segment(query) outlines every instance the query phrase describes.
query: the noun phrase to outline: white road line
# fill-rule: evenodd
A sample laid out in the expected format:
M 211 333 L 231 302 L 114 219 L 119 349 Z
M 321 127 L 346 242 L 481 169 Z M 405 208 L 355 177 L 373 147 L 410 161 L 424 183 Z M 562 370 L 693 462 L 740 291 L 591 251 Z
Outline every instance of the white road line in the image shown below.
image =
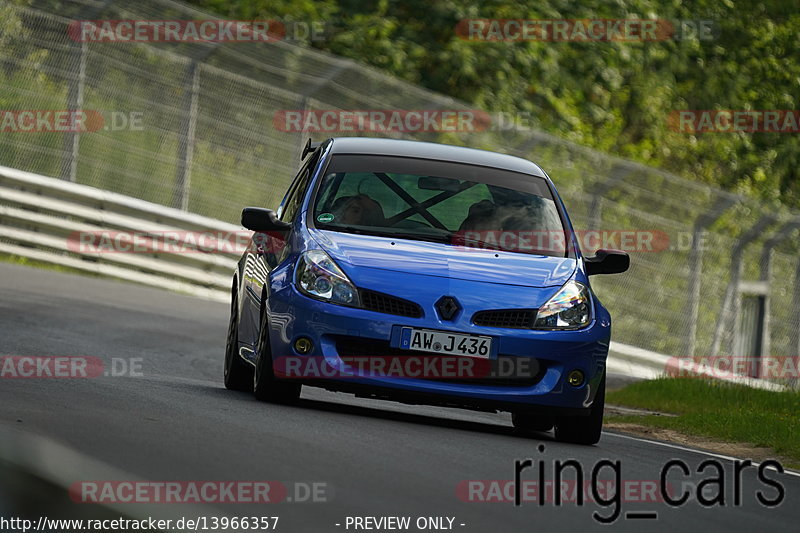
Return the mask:
M 673 444 L 646 439 L 617 433 L 604 432 L 602 433 L 605 435 L 627 439 L 645 443 L 653 444 L 665 447 L 704 455 L 730 461 L 741 461 L 743 459 L 711 452 L 703 450 L 691 448 Z M 787 469 L 784 467 L 784 474 L 800 477 L 800 472 Z M 761 464 L 757 462 L 752 462 L 753 466 L 757 467 Z M 768 470 L 776 470 L 769 466 Z

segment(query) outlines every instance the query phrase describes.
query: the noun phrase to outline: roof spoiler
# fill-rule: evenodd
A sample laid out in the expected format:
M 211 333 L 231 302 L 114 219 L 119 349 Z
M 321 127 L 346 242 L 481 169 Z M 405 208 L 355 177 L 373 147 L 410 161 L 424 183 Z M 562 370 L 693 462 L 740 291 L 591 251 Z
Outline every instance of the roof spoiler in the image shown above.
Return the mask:
M 302 150 L 301 156 L 301 160 L 304 160 L 308 154 L 314 152 L 323 142 L 312 142 L 310 137 Z

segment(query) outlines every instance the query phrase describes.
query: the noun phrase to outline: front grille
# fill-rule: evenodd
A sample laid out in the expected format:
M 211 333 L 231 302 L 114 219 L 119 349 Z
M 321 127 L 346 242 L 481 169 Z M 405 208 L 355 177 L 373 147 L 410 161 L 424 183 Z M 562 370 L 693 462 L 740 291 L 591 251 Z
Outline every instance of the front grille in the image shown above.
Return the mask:
M 475 325 L 489 327 L 520 329 L 530 329 L 533 325 L 537 309 L 502 309 L 500 310 L 491 310 L 479 311 L 473 315 L 472 321 Z
M 360 295 L 362 307 L 369 310 L 382 313 L 409 317 L 414 318 L 419 318 L 423 316 L 422 308 L 417 303 L 400 298 L 371 290 L 361 289 L 359 293 Z
M 452 376 L 448 377 L 418 376 L 408 378 L 454 384 L 499 387 L 530 387 L 540 382 L 547 370 L 542 361 L 535 358 L 508 356 L 500 354 L 496 360 L 475 360 L 475 372 L 479 375 Z M 335 342 L 338 356 L 346 362 L 348 358 L 359 359 L 372 357 L 387 358 L 399 358 L 416 357 L 424 360 L 442 357 L 459 357 L 421 351 L 407 350 L 391 347 L 388 341 L 348 336 L 337 336 Z

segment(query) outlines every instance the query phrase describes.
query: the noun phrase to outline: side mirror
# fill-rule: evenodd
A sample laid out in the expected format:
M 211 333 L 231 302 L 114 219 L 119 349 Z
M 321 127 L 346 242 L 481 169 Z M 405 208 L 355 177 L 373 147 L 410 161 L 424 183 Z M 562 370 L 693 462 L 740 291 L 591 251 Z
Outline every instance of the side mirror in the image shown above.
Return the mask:
M 273 210 L 263 208 L 251 207 L 247 207 L 242 210 L 241 224 L 248 229 L 258 232 L 266 232 L 270 231 L 285 232 L 291 230 L 291 224 L 287 222 L 279 220 Z
M 585 258 L 586 275 L 603 274 L 611 274 L 622 273 L 628 270 L 630 263 L 629 255 L 625 251 L 615 250 L 598 249 L 594 257 Z

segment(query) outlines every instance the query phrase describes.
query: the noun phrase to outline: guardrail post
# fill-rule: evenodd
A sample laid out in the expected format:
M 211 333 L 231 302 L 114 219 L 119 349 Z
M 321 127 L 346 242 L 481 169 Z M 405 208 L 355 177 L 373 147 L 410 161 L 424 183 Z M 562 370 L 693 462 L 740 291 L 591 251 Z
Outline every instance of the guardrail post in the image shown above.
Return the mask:
M 790 329 L 790 348 L 794 349 L 794 352 L 797 357 L 800 357 L 800 314 L 795 313 L 795 318 L 796 322 L 795 327 Z M 800 297 L 800 257 L 797 263 L 794 279 L 793 296 L 794 297 L 793 302 L 797 302 Z
M 588 217 L 590 227 L 587 229 L 599 230 L 601 225 L 603 201 L 603 196 L 631 173 L 636 168 L 632 165 L 624 163 L 616 163 L 609 172 L 610 178 L 596 183 L 592 189 L 592 199 L 589 210 Z
M 175 208 L 188 211 L 189 190 L 191 177 L 191 167 L 195 137 L 199 91 L 199 85 L 200 65 L 197 60 L 191 59 L 187 68 L 184 80 L 184 95 L 182 109 L 182 117 L 180 138 L 177 157 L 175 186 L 172 205 Z
M 766 240 L 762 249 L 761 262 L 760 281 L 770 283 L 772 278 L 772 253 L 775 247 L 790 236 L 796 229 L 800 228 L 800 218 L 796 218 L 785 223 L 770 239 Z M 762 353 L 769 357 L 771 354 L 771 343 L 770 310 L 768 304 L 765 310 L 764 330 L 762 344 Z M 797 335 L 798 328 L 792 328 L 790 335 Z M 794 348 L 794 345 L 790 344 L 790 348 Z
M 72 113 L 82 111 L 86 78 L 86 65 L 88 53 L 88 42 L 82 39 L 72 42 L 72 59 L 70 66 L 78 65 L 74 72 L 67 76 L 67 88 L 66 109 Z M 72 182 L 77 182 L 77 167 L 80 132 L 64 132 L 62 158 L 60 173 L 61 179 Z M 112 0 L 103 0 L 102 2 L 94 3 L 84 8 L 76 15 L 75 20 L 81 22 L 94 18 L 110 4 Z
M 789 350 L 793 351 L 795 357 L 797 357 L 800 361 L 800 314 L 795 313 L 794 316 L 795 322 L 794 327 L 790 327 L 789 338 Z M 799 297 L 800 299 L 800 258 L 798 258 L 794 278 L 793 295 L 794 299 L 791 301 L 796 302 Z M 800 388 L 800 376 L 795 375 L 790 381 L 790 386 L 795 389 Z
M 776 214 L 768 214 L 763 217 L 740 237 L 731 255 L 730 276 L 718 318 L 712 343 L 711 356 L 719 355 L 725 325 L 731 315 L 730 308 L 734 309 L 733 315 L 735 320 L 734 329 L 738 333 L 739 298 L 738 291 L 743 268 L 742 259 L 745 248 L 762 234 L 765 228 L 772 224 L 776 218 Z
M 75 71 L 68 76 L 66 108 L 71 114 L 82 111 L 83 106 L 88 46 L 86 40 L 81 40 L 72 44 L 72 65 L 77 65 Z M 72 182 L 77 182 L 77 167 L 80 133 L 75 131 L 66 131 L 63 135 L 63 146 L 61 170 L 60 175 L 61 179 Z
M 709 211 L 696 219 L 693 227 L 691 247 L 688 260 L 689 276 L 687 299 L 687 315 L 689 328 L 686 335 L 686 341 L 683 356 L 694 357 L 696 347 L 697 323 L 699 317 L 699 311 L 700 293 L 702 281 L 703 257 L 704 249 L 702 245 L 703 236 L 708 228 L 721 217 L 723 213 L 737 201 L 729 196 L 722 196 L 717 199 Z
M 177 157 L 175 186 L 172 203 L 172 207 L 186 211 L 188 210 L 189 191 L 198 109 L 200 85 L 200 72 L 203 62 L 211 56 L 218 48 L 220 42 L 216 41 L 194 48 L 197 52 L 190 58 L 185 74 L 183 83 L 184 95 L 181 111 L 182 118 Z

